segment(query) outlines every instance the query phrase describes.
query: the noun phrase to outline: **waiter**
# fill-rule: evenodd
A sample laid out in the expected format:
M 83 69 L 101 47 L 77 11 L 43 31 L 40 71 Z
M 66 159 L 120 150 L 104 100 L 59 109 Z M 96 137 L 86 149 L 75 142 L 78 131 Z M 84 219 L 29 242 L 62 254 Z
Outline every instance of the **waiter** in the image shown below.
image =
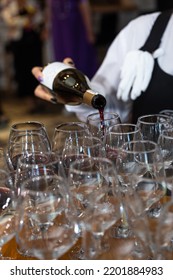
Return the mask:
M 106 97 L 107 101 L 106 110 L 117 112 L 120 116 L 123 123 L 132 121 L 135 123 L 137 119 L 140 115 L 158 113 L 164 109 L 173 109 L 173 32 L 173 21 L 172 10 L 162 12 L 156 12 L 140 16 L 128 23 L 126 27 L 121 30 L 110 46 L 103 62 L 91 81 L 93 89 Z M 74 112 L 81 121 L 86 121 L 86 116 L 94 110 L 87 105 L 69 106 L 66 105 L 67 110 Z M 51 97 L 50 93 L 46 91 L 39 85 L 35 91 L 35 95 L 46 100 L 56 103 L 55 99 Z M 41 81 L 41 67 L 36 67 L 31 70 L 37 79 Z

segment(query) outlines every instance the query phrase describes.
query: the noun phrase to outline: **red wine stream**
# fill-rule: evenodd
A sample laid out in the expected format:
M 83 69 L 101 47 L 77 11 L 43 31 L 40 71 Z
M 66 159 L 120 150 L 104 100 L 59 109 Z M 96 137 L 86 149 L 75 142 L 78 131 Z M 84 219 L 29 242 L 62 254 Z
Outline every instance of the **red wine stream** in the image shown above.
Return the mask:
M 99 110 L 101 125 L 101 129 L 104 137 L 105 132 L 105 128 L 104 115 L 104 109 L 103 108 L 99 109 Z

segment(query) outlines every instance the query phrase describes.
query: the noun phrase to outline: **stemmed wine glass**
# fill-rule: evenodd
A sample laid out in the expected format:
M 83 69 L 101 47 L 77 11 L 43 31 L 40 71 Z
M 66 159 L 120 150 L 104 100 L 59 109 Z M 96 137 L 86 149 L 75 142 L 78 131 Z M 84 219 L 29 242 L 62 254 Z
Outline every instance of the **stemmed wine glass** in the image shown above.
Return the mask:
M 69 139 L 65 142 L 61 157 L 62 159 L 62 163 L 65 171 L 68 177 L 68 171 L 71 163 L 77 159 L 88 157 L 105 157 L 106 154 L 104 145 L 102 141 L 99 138 L 91 136 L 82 136 L 84 137 L 79 137 L 71 139 Z
M 167 191 L 167 184 L 165 176 L 164 177 L 156 178 L 146 178 L 144 177 L 135 179 L 135 174 L 134 176 L 134 181 L 136 181 L 137 182 L 134 187 L 135 192 L 136 191 L 143 202 L 143 207 L 146 212 L 150 211 L 150 209 L 154 208 L 155 205 L 159 203 L 161 206 L 161 201 L 162 199 L 165 195 Z
M 121 124 L 116 124 L 109 127 L 105 136 L 104 142 L 105 144 L 106 154 L 107 158 L 108 158 L 114 162 L 116 168 L 116 163 L 118 154 L 121 149 L 122 145 L 127 142 L 134 140 L 139 140 L 141 139 L 141 135 L 139 129 L 135 124 L 128 123 L 125 123 Z M 126 214 L 123 210 L 123 204 L 121 204 L 120 208 L 122 217 L 121 218 L 119 225 L 116 232 L 116 237 L 124 238 L 128 236 L 125 235 L 128 235 L 128 229 L 126 232 L 127 224 L 127 219 L 125 218 Z
M 164 201 L 164 206 L 160 216 L 159 216 L 157 225 L 155 233 L 156 246 L 157 250 L 157 257 L 158 259 L 171 260 L 173 259 L 173 165 L 168 165 L 165 171 L 165 182 L 167 189 L 167 196 Z
M 113 125 L 107 129 L 107 133 L 105 134 L 104 145 L 105 143 L 106 154 L 107 158 L 111 159 L 115 164 L 116 167 L 116 160 L 118 155 L 118 151 L 120 150 L 122 145 L 127 142 L 134 140 L 142 140 L 142 137 L 138 127 L 137 126 L 137 125 L 129 123 L 122 123 L 124 124 L 119 124 Z
M 150 228 L 148 216 L 146 215 L 145 214 L 145 205 L 144 201 L 140 195 L 139 192 L 135 191 L 131 188 L 128 189 L 128 193 L 124 198 L 124 205 L 128 222 L 128 224 L 131 230 L 131 234 L 130 239 L 134 240 L 133 241 L 133 246 L 130 255 L 133 259 L 155 259 L 156 252 L 155 243 L 152 238 L 152 232 Z
M 100 113 L 93 113 L 88 115 L 87 118 L 87 124 L 89 128 L 89 130 L 93 136 L 97 137 L 103 140 L 108 128 L 112 126 L 113 125 L 121 123 L 121 121 L 120 117 L 117 113 L 109 112 L 104 111 L 103 119 L 100 118 Z
M 59 258 L 64 254 L 77 242 L 79 230 L 75 212 L 71 198 L 64 185 L 65 183 L 62 177 L 55 175 L 34 177 L 24 181 L 21 189 L 21 193 L 18 202 L 18 206 L 16 216 L 16 241 L 20 248 L 23 248 L 28 255 L 41 259 L 55 259 Z
M 68 122 L 66 123 L 62 123 L 58 125 L 55 127 L 52 139 L 52 151 L 55 151 L 61 155 L 65 145 L 66 141 L 68 141 L 72 140 L 77 142 L 78 137 L 90 136 L 90 133 L 87 124 L 86 124 L 82 122 Z
M 164 130 L 160 133 L 160 134 L 157 142 L 160 148 L 162 155 L 165 167 L 166 168 L 173 164 L 173 128 L 168 129 Z
M 13 181 L 9 173 L 2 169 L 0 169 L 0 259 L 9 259 L 8 257 L 4 257 L 2 253 L 2 248 L 4 244 L 14 237 L 15 233 L 14 225 L 15 217 L 15 211 L 17 199 L 13 188 Z
M 58 175 L 64 178 L 64 182 L 67 181 L 64 168 L 61 160 L 58 154 L 54 152 L 36 152 L 38 153 L 33 153 L 21 155 L 19 159 L 18 160 L 17 167 L 15 171 L 14 177 L 15 183 L 15 187 L 17 194 L 19 194 L 21 189 L 22 184 L 23 182 L 31 177 L 41 176 L 46 175 L 44 176 L 51 175 Z
M 42 123 L 36 122 L 25 122 L 23 123 L 17 123 L 11 126 L 9 137 L 7 145 L 7 161 L 11 170 L 16 169 L 18 158 L 23 154 L 39 152 L 47 152 L 51 150 L 50 142 L 45 127 Z
M 169 116 L 173 118 L 173 110 L 171 109 L 165 109 L 161 111 L 158 113 Z
M 132 141 L 124 143 L 118 155 L 116 163 L 117 172 L 121 186 L 122 191 L 125 195 L 129 188 L 135 188 L 137 183 L 143 178 L 158 178 L 160 177 L 163 181 L 164 173 L 163 162 L 159 147 L 155 142 L 146 140 L 139 140 L 137 141 Z M 155 207 L 152 207 L 148 212 L 151 216 L 156 217 L 160 214 L 161 209 L 161 205 L 156 203 Z M 158 192 L 155 192 L 156 197 Z
M 138 118 L 137 122 L 137 126 L 138 126 L 141 132 L 143 139 L 144 140 L 148 140 L 153 141 L 157 143 L 158 139 L 159 136 L 162 131 L 173 127 L 173 121 L 172 117 L 162 114 L 151 114 L 149 115 L 144 115 Z
M 71 252 L 71 258 L 86 259 L 95 259 L 100 253 L 108 247 L 106 245 L 102 247 L 102 242 L 104 238 L 104 233 L 120 219 L 120 207 L 119 184 L 114 166 L 112 162 L 106 158 L 101 158 L 85 157 L 87 158 L 79 159 L 71 163 L 69 171 L 69 185 L 70 191 L 73 197 L 75 208 L 76 206 L 79 223 L 81 229 L 82 247 Z
M 39 176 L 58 175 L 62 177 L 63 177 L 64 183 L 64 188 L 66 188 L 66 181 L 67 181 L 62 163 L 59 157 L 55 152 L 51 152 L 43 153 L 39 152 L 41 153 L 35 153 L 27 154 L 23 155 L 18 159 L 17 168 L 14 175 L 14 180 L 15 190 L 17 195 L 20 196 L 22 186 L 24 181 L 30 178 L 33 178 Z M 27 255 L 27 252 L 25 252 L 24 248 L 18 246 L 17 248 L 19 253 L 23 255 Z

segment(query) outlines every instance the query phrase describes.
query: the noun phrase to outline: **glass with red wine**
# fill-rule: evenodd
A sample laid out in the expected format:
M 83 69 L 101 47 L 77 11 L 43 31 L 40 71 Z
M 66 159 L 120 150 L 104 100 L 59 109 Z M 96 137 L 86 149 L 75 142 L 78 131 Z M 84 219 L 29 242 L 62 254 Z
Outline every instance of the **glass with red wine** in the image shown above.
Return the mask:
M 103 140 L 106 133 L 109 127 L 116 124 L 120 124 L 121 122 L 119 115 L 116 113 L 108 112 L 104 110 L 101 110 L 101 111 L 87 115 L 87 123 L 90 133 L 94 136 L 99 138 Z

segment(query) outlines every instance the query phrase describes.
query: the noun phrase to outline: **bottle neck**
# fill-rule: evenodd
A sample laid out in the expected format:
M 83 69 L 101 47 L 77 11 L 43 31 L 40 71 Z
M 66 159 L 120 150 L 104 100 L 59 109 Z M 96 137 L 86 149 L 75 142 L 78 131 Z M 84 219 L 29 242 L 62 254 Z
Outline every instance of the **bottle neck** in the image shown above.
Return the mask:
M 104 108 L 106 105 L 106 100 L 104 96 L 96 93 L 93 91 L 89 89 L 84 93 L 83 98 L 83 103 L 88 104 L 90 106 L 91 106 L 96 109 L 101 110 L 99 109 L 104 109 Z
M 92 102 L 93 98 L 96 94 L 96 93 L 89 89 L 84 93 L 83 98 L 83 103 L 88 104 L 86 105 L 92 106 Z

